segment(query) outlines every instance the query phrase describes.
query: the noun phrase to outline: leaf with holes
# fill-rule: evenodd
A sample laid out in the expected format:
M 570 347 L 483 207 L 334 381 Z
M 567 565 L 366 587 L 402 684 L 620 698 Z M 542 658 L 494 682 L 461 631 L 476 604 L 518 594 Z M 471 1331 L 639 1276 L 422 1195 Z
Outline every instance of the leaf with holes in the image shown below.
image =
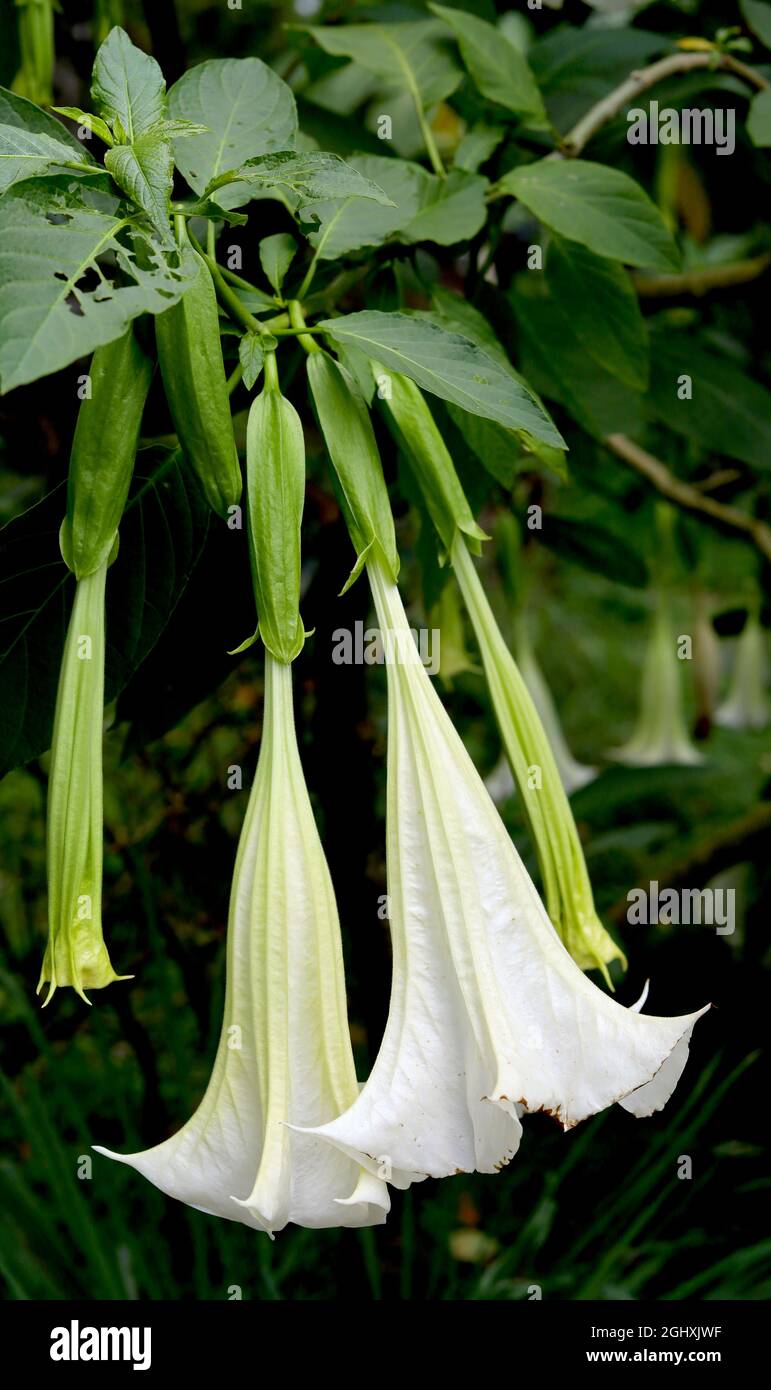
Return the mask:
M 51 373 L 121 335 L 131 320 L 144 312 L 159 313 L 178 300 L 189 283 L 181 268 L 164 255 L 158 243 L 131 217 L 119 216 L 117 199 L 98 189 L 87 188 L 71 179 L 43 178 L 16 185 L 0 199 L 0 380 L 3 392 Z

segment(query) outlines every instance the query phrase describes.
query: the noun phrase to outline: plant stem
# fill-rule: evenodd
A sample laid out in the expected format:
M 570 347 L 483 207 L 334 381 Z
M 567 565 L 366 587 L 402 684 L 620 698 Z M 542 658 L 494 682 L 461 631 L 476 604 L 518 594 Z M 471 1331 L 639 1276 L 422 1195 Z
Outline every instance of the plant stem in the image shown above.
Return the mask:
M 269 333 L 268 329 L 247 310 L 233 289 L 225 280 L 217 262 L 205 252 L 188 229 L 188 234 L 194 247 L 206 262 L 212 276 L 219 299 L 234 321 L 247 330 L 262 335 Z
M 717 66 L 732 71 L 761 91 L 770 85 L 761 74 L 728 55 L 714 51 L 693 53 L 681 52 L 669 55 L 645 68 L 633 72 L 617 87 L 589 109 L 563 138 L 559 154 L 565 157 L 577 157 L 600 128 L 616 116 L 644 91 L 676 74 Z
M 291 326 L 298 332 L 299 341 L 307 353 L 314 353 L 322 350 L 310 335 L 306 325 L 300 300 L 291 300 L 288 305 Z
M 771 562 L 771 528 L 765 522 L 738 508 L 719 502 L 702 492 L 695 486 L 675 476 L 662 461 L 650 454 L 623 434 L 617 433 L 605 436 L 603 442 L 611 451 L 645 477 L 665 497 L 680 506 L 708 517 L 716 524 L 747 534 L 764 557 Z

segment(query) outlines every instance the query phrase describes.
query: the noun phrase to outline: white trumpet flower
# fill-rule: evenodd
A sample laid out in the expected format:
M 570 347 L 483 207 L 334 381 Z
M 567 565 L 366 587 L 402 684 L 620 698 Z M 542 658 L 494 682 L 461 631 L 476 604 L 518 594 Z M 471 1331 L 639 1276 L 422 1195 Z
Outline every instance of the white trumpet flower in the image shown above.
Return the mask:
M 749 612 L 743 629 L 736 644 L 734 664 L 730 686 L 726 697 L 716 712 L 715 722 L 724 727 L 740 730 L 763 730 L 771 721 L 771 705 L 767 691 L 768 669 L 766 635 L 760 623 L 757 611 Z
M 393 975 L 388 1023 L 371 1076 L 349 1110 L 312 1131 L 375 1172 L 389 1164 L 393 1185 L 404 1186 L 416 1178 L 476 1170 L 491 1173 L 511 1159 L 519 1146 L 522 1113 L 548 1110 L 567 1128 L 616 1101 L 642 1116 L 665 1104 L 685 1063 L 689 1036 L 699 1012 L 673 1018 L 650 1017 L 620 1006 L 587 979 L 559 939 L 486 790 L 418 658 L 398 590 L 378 560 L 368 565 L 386 656 L 389 696 L 387 816 L 388 901 L 393 947 Z
M 675 631 L 671 616 L 669 593 L 661 588 L 657 594 L 652 627 L 643 662 L 640 711 L 634 732 L 627 743 L 609 754 L 614 760 L 633 766 L 682 765 L 699 765 L 705 760 L 692 743 L 687 730 L 683 705 L 682 670 L 676 647 Z
M 378 1224 L 385 1220 L 389 1199 L 386 1183 L 352 1160 L 294 1127 L 319 1125 L 352 1104 L 358 1093 L 347 1021 L 341 944 L 334 893 L 301 768 L 294 723 L 291 667 L 266 655 L 265 715 L 261 751 L 238 850 L 229 912 L 225 1011 L 219 1046 L 206 1094 L 191 1119 L 174 1136 L 146 1151 L 122 1156 L 96 1145 L 98 1151 L 135 1168 L 164 1192 L 196 1208 L 273 1234 L 290 1222 L 313 1228 Z

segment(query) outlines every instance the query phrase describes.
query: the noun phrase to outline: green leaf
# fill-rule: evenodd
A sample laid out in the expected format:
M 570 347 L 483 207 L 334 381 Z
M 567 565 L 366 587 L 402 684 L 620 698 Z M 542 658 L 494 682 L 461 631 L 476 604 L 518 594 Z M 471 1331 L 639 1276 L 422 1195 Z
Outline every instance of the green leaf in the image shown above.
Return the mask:
M 484 223 L 486 179 L 454 169 L 445 180 L 408 161 L 383 156 L 357 155 L 347 162 L 365 178 L 378 184 L 389 197 L 393 206 L 384 208 L 358 199 L 339 205 L 320 205 L 313 208 L 313 218 L 319 220 L 319 230 L 308 235 L 321 260 L 333 259 L 352 251 L 383 244 L 390 239 L 408 244 L 424 240 L 449 245 L 473 237 Z
M 0 192 L 17 183 L 57 165 L 74 160 L 92 162 L 90 156 L 64 126 L 32 102 L 0 87 Z
M 297 244 L 294 238 L 288 233 L 278 233 L 262 240 L 259 246 L 259 257 L 264 274 L 276 293 L 280 295 L 285 276 L 296 254 Z
M 643 397 L 622 384 L 590 357 L 571 329 L 570 321 L 557 304 L 544 277 L 532 272 L 524 272 L 516 278 L 510 297 L 516 314 L 519 332 L 520 360 L 529 380 L 547 399 L 561 403 L 588 433 L 598 438 L 613 432 L 630 432 L 641 423 Z
M 56 106 L 51 109 L 76 122 L 98 136 L 108 147 L 113 145 L 113 137 L 108 125 L 99 117 L 74 106 Z
M 678 434 L 691 440 L 707 451 L 721 454 L 767 473 L 771 465 L 768 443 L 768 425 L 771 418 L 771 392 L 750 378 L 738 363 L 710 351 L 691 336 L 663 320 L 653 325 L 651 340 L 651 382 L 648 400 L 653 415 Z M 678 399 L 678 380 L 683 374 L 692 378 L 692 399 Z
M 771 87 L 759 92 L 752 98 L 747 118 L 747 130 L 754 145 L 758 147 L 766 147 L 771 145 Z
M 553 235 L 548 246 L 546 274 L 554 302 L 568 321 L 568 328 L 588 354 L 602 367 L 634 389 L 643 390 L 647 387 L 649 372 L 649 349 L 646 327 L 630 277 L 618 262 L 599 257 L 575 241 L 571 242 Z
M 433 322 L 406 314 L 364 311 L 322 322 L 319 326 L 337 341 L 358 347 L 371 359 L 408 377 L 424 389 L 473 413 L 514 428 L 524 428 L 534 436 L 558 447 L 564 445 L 561 437 L 549 417 L 528 390 L 494 358 L 463 336 L 446 330 Z
M 528 61 L 539 87 L 551 120 L 559 131 L 565 132 L 590 108 L 618 85 L 620 77 L 642 67 L 656 54 L 673 50 L 673 44 L 661 35 L 633 28 L 614 26 L 597 26 L 578 28 L 572 24 L 562 24 L 533 43 L 528 52 Z
M 740 10 L 747 26 L 761 41 L 765 47 L 771 49 L 771 5 L 765 0 L 740 0 Z
M 45 178 L 16 185 L 0 199 L 0 377 L 3 392 L 56 371 L 122 334 L 130 321 L 142 312 L 159 313 L 180 298 L 188 283 L 179 267 L 171 263 L 141 225 L 116 213 L 117 199 L 105 193 L 87 188 L 73 178 Z M 109 253 L 115 260 L 102 271 L 98 261 Z M 99 277 L 95 287 L 83 279 L 96 270 Z
M 450 27 L 457 39 L 463 61 L 480 93 L 489 100 L 540 126 L 549 126 L 540 92 L 525 57 L 498 27 L 460 9 L 447 8 L 436 4 L 429 4 L 429 8 Z
M 224 172 L 205 189 L 205 197 L 234 182 L 248 190 L 283 188 L 299 199 L 301 205 L 333 199 L 345 199 L 351 197 L 370 199 L 380 204 L 389 205 L 391 201 L 384 191 L 337 155 L 315 151 L 307 152 L 282 151 L 260 155 L 248 160 L 237 169 Z
M 170 198 L 173 174 L 173 161 L 170 142 L 151 130 L 138 137 L 132 145 L 117 145 L 105 153 L 105 165 L 122 191 L 147 213 L 156 229 L 165 239 L 169 234 Z
M 427 108 L 443 100 L 455 90 L 461 80 L 462 72 L 445 41 L 446 27 L 435 19 L 387 24 L 364 24 L 325 26 L 309 26 L 305 29 L 327 53 L 352 59 L 377 76 L 388 86 L 408 90 L 417 107 Z
M 256 333 L 247 333 L 239 341 L 239 358 L 242 368 L 244 385 L 248 391 L 253 388 L 263 369 L 264 361 L 263 335 Z
M 493 154 L 505 137 L 506 132 L 503 126 L 493 126 L 478 121 L 464 136 L 455 152 L 453 163 L 454 169 L 462 169 L 469 172 L 476 172 Z
M 91 94 L 96 109 L 101 116 L 111 123 L 117 120 L 125 133 L 127 143 L 132 143 L 166 114 L 165 80 L 156 60 L 136 47 L 122 28 L 114 27 L 98 50 L 93 68 Z
M 194 191 L 200 194 L 224 172 L 238 166 L 255 155 L 293 148 L 297 132 L 297 116 L 294 98 L 290 89 L 267 65 L 256 58 L 216 59 L 204 62 L 185 73 L 169 91 L 169 113 L 172 118 L 190 121 L 208 127 L 208 133 L 174 141 L 174 156 L 177 167 Z M 241 189 L 234 187 L 222 195 L 223 207 L 238 207 Z
M 0 648 L 0 774 L 43 753 L 50 746 L 59 669 L 74 583 L 59 553 L 58 532 L 67 502 L 63 485 L 2 529 L 0 580 L 4 596 Z M 156 463 L 140 454 L 132 492 L 121 524 L 118 556 L 107 577 L 107 640 L 105 702 L 113 700 L 154 646 L 184 590 L 207 534 L 209 511 L 192 474 L 173 454 Z
M 547 158 L 511 171 L 496 185 L 497 189 L 518 198 L 539 220 L 563 236 L 586 246 L 597 254 L 633 265 L 669 271 L 679 266 L 679 257 L 675 243 L 658 210 L 640 186 L 627 175 L 616 169 L 586 161 Z

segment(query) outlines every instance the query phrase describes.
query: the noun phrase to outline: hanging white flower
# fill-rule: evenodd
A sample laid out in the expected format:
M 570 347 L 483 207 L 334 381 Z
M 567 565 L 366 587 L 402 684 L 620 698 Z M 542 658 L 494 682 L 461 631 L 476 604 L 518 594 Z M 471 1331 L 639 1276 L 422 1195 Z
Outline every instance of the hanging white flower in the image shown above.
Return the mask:
M 517 1153 L 523 1113 L 545 1109 L 567 1128 L 617 1101 L 636 1114 L 650 1114 L 666 1102 L 684 1065 L 690 1034 L 699 1012 L 673 1018 L 650 1017 L 620 1006 L 588 980 L 562 944 L 483 785 L 418 658 L 398 590 L 378 560 L 367 565 L 386 651 L 389 692 L 387 843 L 390 922 L 393 944 L 393 977 L 388 1025 L 372 1073 L 359 1096 L 345 1113 L 313 1130 L 375 1172 L 388 1163 L 396 1186 L 426 1175 L 440 1177 L 459 1171 L 493 1172 Z
M 736 643 L 733 669 L 728 693 L 716 712 L 715 722 L 724 727 L 740 730 L 763 730 L 771 721 L 771 702 L 767 691 L 768 673 L 767 636 L 760 623 L 756 608 L 748 613 L 745 625 Z
M 164 1192 L 201 1210 L 273 1233 L 290 1222 L 309 1227 L 360 1226 L 384 1222 L 389 1203 L 386 1184 L 354 1161 L 293 1126 L 317 1126 L 354 1103 L 358 1092 L 347 1021 L 341 945 L 334 893 L 303 776 L 294 727 L 291 667 L 266 654 L 265 718 L 260 756 L 238 850 L 229 912 L 225 1012 L 219 1045 L 207 1091 L 192 1118 L 171 1138 L 143 1152 L 123 1156 L 96 1145 L 98 1151 L 135 1168 Z

